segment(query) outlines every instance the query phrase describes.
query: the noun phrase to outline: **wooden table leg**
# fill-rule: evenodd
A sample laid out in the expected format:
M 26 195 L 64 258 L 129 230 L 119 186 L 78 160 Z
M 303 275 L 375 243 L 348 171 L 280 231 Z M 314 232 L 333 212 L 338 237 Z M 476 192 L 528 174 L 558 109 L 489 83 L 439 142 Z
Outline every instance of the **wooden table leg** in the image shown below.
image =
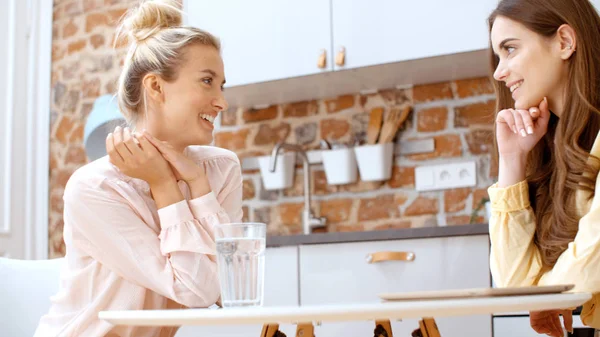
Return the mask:
M 279 325 L 277 324 L 267 323 L 269 324 L 264 324 L 262 329 L 261 336 L 262 337 L 286 337 L 286 335 L 280 331 L 279 330 Z
M 312 323 L 298 323 L 297 326 L 296 333 L 296 337 L 314 337 L 314 327 Z
M 433 318 L 424 318 L 419 321 L 419 329 L 414 330 L 411 335 L 414 337 L 441 337 L 436 323 Z
M 374 337 L 393 337 L 392 331 L 391 324 L 389 320 L 376 320 L 375 325 L 376 323 L 376 327 L 374 331 Z

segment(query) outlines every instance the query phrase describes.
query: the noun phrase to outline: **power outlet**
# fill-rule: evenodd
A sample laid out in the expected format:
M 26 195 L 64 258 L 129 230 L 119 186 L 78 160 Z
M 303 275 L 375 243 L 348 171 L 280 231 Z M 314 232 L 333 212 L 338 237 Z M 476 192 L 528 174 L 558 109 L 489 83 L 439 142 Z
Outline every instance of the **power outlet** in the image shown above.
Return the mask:
M 415 170 L 415 180 L 416 190 L 421 191 L 442 190 L 463 187 L 471 187 L 476 186 L 476 162 L 474 161 L 444 164 L 424 166 L 417 167 Z

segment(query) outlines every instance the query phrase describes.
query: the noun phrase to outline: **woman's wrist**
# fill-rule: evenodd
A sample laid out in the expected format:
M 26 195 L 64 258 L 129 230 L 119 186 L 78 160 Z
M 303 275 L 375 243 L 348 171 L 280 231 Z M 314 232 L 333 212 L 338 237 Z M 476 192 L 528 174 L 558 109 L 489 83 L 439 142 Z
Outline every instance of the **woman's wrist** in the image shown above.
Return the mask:
M 190 189 L 191 198 L 194 199 L 205 195 L 211 192 L 211 188 L 208 182 L 207 176 L 203 174 L 198 177 L 194 179 L 185 181 Z
M 526 176 L 526 170 L 527 154 L 516 153 L 514 154 L 500 154 L 499 159 L 499 168 L 498 187 L 504 188 L 515 184 L 525 180 Z
M 175 178 L 167 178 L 163 180 L 156 182 L 150 183 L 150 188 L 152 196 L 156 203 L 158 209 L 160 209 L 184 200 L 183 196 Z

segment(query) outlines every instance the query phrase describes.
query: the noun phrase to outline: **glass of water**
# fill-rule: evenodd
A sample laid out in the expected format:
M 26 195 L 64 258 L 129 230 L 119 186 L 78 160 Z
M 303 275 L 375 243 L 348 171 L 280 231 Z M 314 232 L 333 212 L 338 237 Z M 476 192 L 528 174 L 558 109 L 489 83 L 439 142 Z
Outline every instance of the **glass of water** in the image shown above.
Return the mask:
M 228 223 L 215 226 L 215 234 L 217 257 L 217 262 L 221 292 L 221 299 L 223 307 L 262 306 L 263 302 L 265 252 L 266 242 L 266 224 L 262 223 Z

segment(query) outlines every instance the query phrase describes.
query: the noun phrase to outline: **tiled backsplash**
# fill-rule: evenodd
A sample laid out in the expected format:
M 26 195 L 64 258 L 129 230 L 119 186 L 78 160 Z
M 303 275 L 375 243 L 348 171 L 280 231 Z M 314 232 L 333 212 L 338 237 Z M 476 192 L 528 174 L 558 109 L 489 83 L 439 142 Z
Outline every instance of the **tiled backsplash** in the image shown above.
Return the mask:
M 324 172 L 319 165 L 312 167 L 314 211 L 328 219 L 327 231 L 357 231 L 430 225 L 429 219 L 450 225 L 469 223 L 470 212 L 486 194 L 486 189 L 496 174 L 491 163 L 493 101 L 495 97 L 488 79 L 467 79 L 461 81 L 399 89 L 383 90 L 373 95 L 350 94 L 336 98 L 278 105 L 258 110 L 247 108 L 230 109 L 222 114 L 222 129 L 215 134 L 216 145 L 234 150 L 241 158 L 269 153 L 276 142 L 286 137 L 287 142 L 303 144 L 308 149 L 317 148 L 321 139 L 348 141 L 356 134 L 365 133 L 370 109 L 377 106 L 390 107 L 408 102 L 414 105 L 414 112 L 398 135 L 399 140 L 433 138 L 435 142 L 435 152 L 397 157 L 391 180 L 382 183 L 362 182 L 340 186 L 327 185 Z M 112 49 L 116 21 L 136 0 L 55 0 L 52 54 L 52 109 L 51 114 L 49 223 L 50 257 L 64 256 L 62 208 L 64 187 L 72 172 L 87 162 L 83 144 L 83 128 L 95 98 L 100 95 L 114 92 L 124 48 Z M 302 170 L 298 167 L 294 187 L 283 191 L 262 190 L 259 171 L 244 172 L 244 212 L 246 220 L 267 221 L 270 234 L 299 233 L 302 204 Z M 478 186 L 474 188 L 419 193 L 414 190 L 414 170 L 417 165 L 473 158 L 478 164 Z M 476 221 L 482 221 L 483 209 Z

